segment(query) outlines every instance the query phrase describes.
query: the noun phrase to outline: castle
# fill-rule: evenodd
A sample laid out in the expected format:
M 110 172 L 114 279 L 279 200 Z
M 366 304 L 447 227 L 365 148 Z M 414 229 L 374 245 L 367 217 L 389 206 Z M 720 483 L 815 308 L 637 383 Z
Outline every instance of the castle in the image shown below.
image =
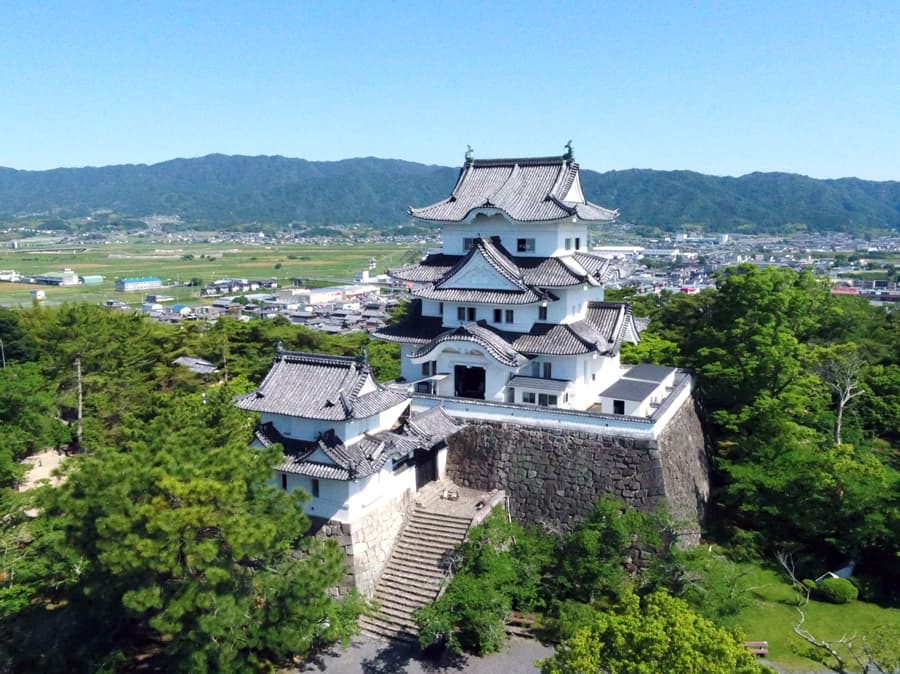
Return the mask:
M 432 205 L 409 210 L 413 218 L 442 226 L 443 247 L 415 264 L 388 271 L 408 286 L 411 299 L 404 319 L 373 334 L 378 339 L 400 343 L 401 379 L 387 384 L 377 382 L 363 359 L 280 352 L 258 390 L 236 400 L 239 407 L 262 414 L 255 441 L 260 447 L 277 441 L 285 447 L 286 460 L 276 470 L 276 483 L 286 490 L 302 488 L 312 496 L 305 508 L 322 535 L 337 537 L 347 550 L 354 584 L 365 593 L 371 593 L 414 504 L 416 492 L 434 480 L 450 480 L 457 485 L 483 491 L 504 490 L 514 515 L 556 529 L 570 529 L 604 493 L 616 494 L 640 508 L 651 509 L 662 499 L 695 538 L 708 492 L 704 439 L 694 411 L 691 374 L 674 368 L 649 365 L 621 366 L 620 345 L 640 339 L 629 305 L 604 300 L 604 285 L 622 272 L 608 261 L 588 251 L 589 228 L 613 220 L 618 214 L 586 200 L 570 143 L 564 156 L 476 160 L 469 151 L 450 196 Z

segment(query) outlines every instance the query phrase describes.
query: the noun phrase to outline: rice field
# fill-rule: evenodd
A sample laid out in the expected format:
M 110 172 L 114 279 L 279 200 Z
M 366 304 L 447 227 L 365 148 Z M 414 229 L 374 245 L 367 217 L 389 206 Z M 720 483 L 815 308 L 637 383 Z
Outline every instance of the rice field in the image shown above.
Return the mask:
M 381 273 L 392 267 L 417 259 L 422 248 L 408 245 L 368 244 L 315 245 L 286 244 L 282 245 L 190 244 L 133 243 L 127 244 L 95 245 L 81 248 L 53 249 L 46 245 L 46 251 L 3 249 L 0 253 L 0 270 L 12 270 L 27 276 L 70 269 L 81 275 L 100 275 L 105 278 L 101 284 L 66 287 L 0 282 L 0 306 L 31 305 L 30 290 L 44 290 L 46 305 L 67 302 L 103 303 L 108 299 L 116 299 L 129 304 L 140 304 L 148 292 L 170 295 L 180 302 L 198 302 L 200 288 L 184 286 L 192 279 L 198 279 L 204 284 L 223 278 L 277 279 L 280 285 L 289 284 L 294 277 L 309 280 L 316 285 L 354 282 L 357 273 L 368 268 L 371 257 L 376 261 L 375 273 Z M 115 281 L 118 277 L 159 276 L 170 288 L 129 293 L 115 292 Z

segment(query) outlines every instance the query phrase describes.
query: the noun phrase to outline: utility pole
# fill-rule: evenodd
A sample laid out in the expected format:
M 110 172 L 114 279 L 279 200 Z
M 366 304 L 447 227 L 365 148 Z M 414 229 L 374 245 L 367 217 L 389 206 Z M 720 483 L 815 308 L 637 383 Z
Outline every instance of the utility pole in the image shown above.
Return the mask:
M 82 439 L 83 431 L 82 427 L 83 409 L 83 394 L 82 381 L 81 360 L 79 356 L 76 360 L 77 382 L 78 405 L 77 416 L 76 442 L 79 452 L 82 448 Z

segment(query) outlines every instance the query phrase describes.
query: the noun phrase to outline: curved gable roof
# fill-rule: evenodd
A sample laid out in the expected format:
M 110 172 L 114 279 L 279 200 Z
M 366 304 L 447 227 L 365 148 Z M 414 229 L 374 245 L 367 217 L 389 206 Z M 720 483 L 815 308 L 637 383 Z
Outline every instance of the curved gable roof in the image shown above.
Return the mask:
M 474 211 L 480 209 L 494 209 L 504 213 L 510 220 L 522 222 L 552 221 L 574 216 L 584 221 L 608 221 L 617 218 L 618 212 L 584 200 L 582 196 L 578 164 L 565 157 L 539 157 L 533 158 L 468 160 L 461 170 L 454 190 L 448 198 L 426 207 L 409 209 L 409 214 L 421 220 L 448 222 L 464 221 Z
M 407 398 L 402 394 L 386 389 L 375 381 L 368 363 L 358 358 L 313 354 L 301 352 L 278 351 L 274 357 L 272 366 L 256 391 L 236 398 L 235 403 L 240 409 L 251 411 L 322 420 L 340 421 L 370 417 L 403 402 Z M 375 388 L 360 396 L 360 391 L 369 380 Z

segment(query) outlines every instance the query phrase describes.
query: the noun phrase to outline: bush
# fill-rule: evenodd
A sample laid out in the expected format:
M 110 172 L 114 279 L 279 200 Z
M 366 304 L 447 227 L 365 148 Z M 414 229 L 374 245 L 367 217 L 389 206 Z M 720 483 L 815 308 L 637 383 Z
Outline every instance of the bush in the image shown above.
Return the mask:
M 816 594 L 823 600 L 836 604 L 844 604 L 858 599 L 858 589 L 848 580 L 841 578 L 826 578 L 817 584 L 816 589 Z
M 813 595 L 817 590 L 817 586 L 814 580 L 806 578 L 801 582 Z

